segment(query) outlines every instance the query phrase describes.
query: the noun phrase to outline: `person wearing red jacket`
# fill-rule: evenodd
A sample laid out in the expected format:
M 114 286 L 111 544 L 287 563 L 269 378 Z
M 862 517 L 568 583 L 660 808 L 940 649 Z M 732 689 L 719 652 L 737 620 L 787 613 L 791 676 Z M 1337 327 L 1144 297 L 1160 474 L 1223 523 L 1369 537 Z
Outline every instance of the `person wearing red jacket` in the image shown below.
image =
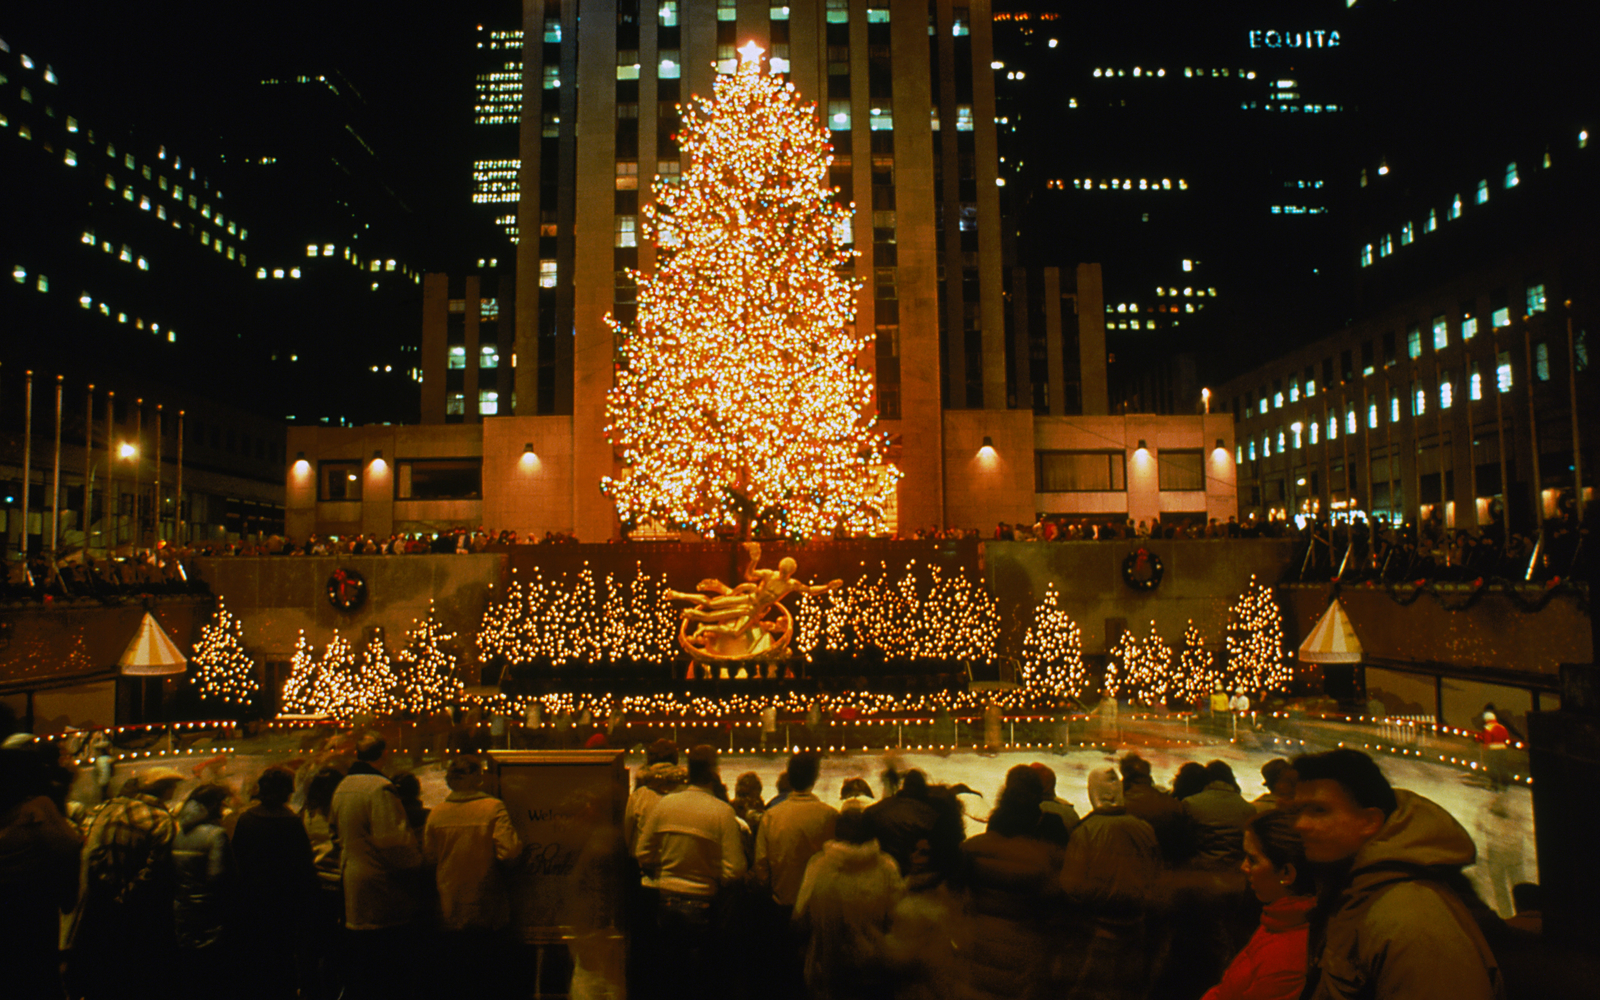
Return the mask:
M 1305 984 L 1309 913 L 1315 901 L 1315 884 L 1307 867 L 1294 815 L 1286 810 L 1275 810 L 1255 816 L 1247 825 L 1244 834 L 1245 859 L 1241 867 L 1263 907 L 1260 926 L 1225 971 L 1220 982 L 1203 996 L 1202 1000 L 1298 1000 Z

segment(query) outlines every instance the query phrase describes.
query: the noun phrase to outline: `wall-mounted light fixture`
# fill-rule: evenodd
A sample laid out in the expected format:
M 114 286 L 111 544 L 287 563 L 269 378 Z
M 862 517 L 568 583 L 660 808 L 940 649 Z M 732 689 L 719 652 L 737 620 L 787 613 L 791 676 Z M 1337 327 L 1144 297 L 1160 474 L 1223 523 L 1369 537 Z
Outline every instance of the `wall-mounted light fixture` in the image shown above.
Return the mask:
M 297 462 L 306 460 L 306 453 L 303 451 L 298 451 L 297 453 L 296 460 Z
M 978 452 L 979 456 L 987 459 L 995 456 L 995 449 L 991 435 L 985 435 L 982 439 L 982 443 Z
M 382 449 L 376 449 L 373 454 L 373 461 L 382 461 L 383 457 Z
M 1220 437 L 1216 439 L 1215 445 L 1215 449 L 1218 450 L 1226 451 L 1224 439 Z
M 1139 439 L 1137 443 L 1137 452 L 1148 452 L 1148 447 L 1145 439 Z
M 534 448 L 533 443 L 529 442 L 525 444 L 525 448 L 524 450 L 526 454 L 534 454 Z

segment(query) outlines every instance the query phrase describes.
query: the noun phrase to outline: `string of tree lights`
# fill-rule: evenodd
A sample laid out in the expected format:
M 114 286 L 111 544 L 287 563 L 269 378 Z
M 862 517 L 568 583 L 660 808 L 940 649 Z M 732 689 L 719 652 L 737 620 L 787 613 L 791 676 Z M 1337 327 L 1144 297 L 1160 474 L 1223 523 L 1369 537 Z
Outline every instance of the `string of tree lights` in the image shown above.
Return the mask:
M 598 576 L 587 565 L 575 574 L 523 575 L 486 609 L 475 638 L 483 676 L 514 677 L 530 666 L 551 668 L 555 690 L 469 693 L 459 675 L 460 658 L 433 608 L 410 632 L 391 662 L 381 632 L 371 636 L 359 659 L 348 642 L 335 635 L 320 654 L 301 632 L 281 697 L 284 714 L 348 717 L 394 713 L 424 714 L 468 704 L 510 717 L 579 716 L 717 720 L 751 719 L 768 709 L 787 714 L 840 713 L 857 718 L 972 712 L 994 704 L 1007 711 L 1051 711 L 1072 707 L 1076 698 L 1093 687 L 1083 655 L 1081 629 L 1063 607 L 1054 583 L 1026 614 L 1016 687 L 975 692 L 957 684 L 931 690 L 873 690 L 873 672 L 904 680 L 930 670 L 969 672 L 1002 662 L 1000 608 L 979 579 L 914 560 L 898 575 L 881 562 L 838 591 L 803 597 L 797 602 L 790 676 L 826 664 L 849 681 L 841 685 L 765 683 L 740 690 L 738 683 L 687 690 L 676 636 L 677 612 L 662 596 L 668 579 L 639 569 L 630 577 Z M 1281 615 L 1268 587 L 1254 579 L 1232 608 L 1224 665 L 1191 619 L 1176 651 L 1160 636 L 1153 620 L 1145 636 L 1125 630 L 1111 650 L 1099 691 L 1157 708 L 1173 700 L 1199 705 L 1215 686 L 1260 691 L 1286 689 L 1290 674 L 1283 651 Z M 588 673 L 593 667 L 631 663 L 659 679 L 662 690 L 635 695 L 606 689 L 608 673 Z
M 1269 586 L 1261 583 L 1252 575 L 1244 593 L 1230 609 L 1230 623 L 1226 641 L 1228 679 L 1234 687 L 1251 692 L 1287 689 L 1292 674 L 1285 657 L 1281 612 Z
M 1045 597 L 1036 608 L 1024 640 L 1022 661 L 1023 689 L 1041 687 L 1048 694 L 1076 697 L 1088 687 L 1088 676 L 1082 658 L 1081 629 L 1071 617 L 1060 609 L 1056 588 L 1053 583 L 1047 586 Z
M 1191 618 L 1183 634 L 1179 655 L 1179 668 L 1172 685 L 1172 695 L 1193 705 L 1198 704 L 1210 691 L 1224 683 L 1224 677 L 1215 667 L 1216 655 L 1206 645 L 1204 636 Z
M 255 675 L 255 663 L 244 650 L 242 625 L 238 618 L 230 613 L 219 597 L 217 610 L 211 622 L 203 626 L 191 661 L 195 668 L 195 684 L 203 700 L 224 705 L 246 706 L 260 687 Z
M 813 103 L 802 101 L 791 84 L 762 71 L 761 50 L 751 43 L 737 72 L 718 76 L 712 101 L 698 100 L 684 112 L 679 141 L 691 164 L 679 185 L 657 185 L 654 204 L 643 207 L 643 231 L 659 245 L 655 273 L 629 272 L 637 286 L 637 321 L 632 329 L 607 315 L 622 344 L 615 386 L 607 394 L 605 434 L 622 457 L 623 473 L 602 483 L 626 525 L 652 520 L 709 533 L 719 527 L 743 528 L 756 519 L 770 521 L 792 536 L 880 533 L 884 509 L 899 473 L 884 460 L 888 441 L 872 414 L 872 376 L 855 363 L 874 335 L 852 323 L 859 282 L 841 276 L 856 254 L 838 242 L 855 209 L 838 203 L 828 183 L 832 152 Z

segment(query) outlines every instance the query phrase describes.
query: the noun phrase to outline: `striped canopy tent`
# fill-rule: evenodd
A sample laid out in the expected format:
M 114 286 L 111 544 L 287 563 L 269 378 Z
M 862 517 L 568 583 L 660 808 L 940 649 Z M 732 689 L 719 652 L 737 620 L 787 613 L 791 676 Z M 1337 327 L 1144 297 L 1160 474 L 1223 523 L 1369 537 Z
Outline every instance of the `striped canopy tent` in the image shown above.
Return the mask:
M 1359 663 L 1363 656 L 1363 649 L 1350 620 L 1336 597 L 1299 647 L 1297 655 L 1302 662 L 1324 664 L 1336 664 Z
M 122 655 L 119 661 L 120 673 L 125 676 L 161 676 L 185 673 L 187 660 L 150 613 L 146 611 L 140 624 L 139 630 Z

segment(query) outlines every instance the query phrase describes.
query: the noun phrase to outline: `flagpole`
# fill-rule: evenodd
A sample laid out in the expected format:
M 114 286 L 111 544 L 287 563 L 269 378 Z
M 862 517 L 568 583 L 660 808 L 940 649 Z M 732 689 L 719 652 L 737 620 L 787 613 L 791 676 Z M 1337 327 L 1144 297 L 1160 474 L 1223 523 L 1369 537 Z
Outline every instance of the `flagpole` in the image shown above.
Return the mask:
M 88 386 L 86 398 L 86 407 L 84 467 L 83 523 L 85 559 L 87 563 L 91 540 L 92 516 L 93 426 L 93 398 L 94 386 L 91 382 Z
M 53 451 L 50 544 L 52 575 L 55 575 L 55 564 L 58 557 L 59 521 L 61 446 L 63 396 L 63 376 L 58 375 L 55 390 L 55 426 Z
M 29 369 L 25 374 L 25 406 L 22 484 L 22 523 L 20 548 L 22 560 L 26 566 L 28 555 L 29 521 L 31 490 L 31 442 L 33 373 Z

